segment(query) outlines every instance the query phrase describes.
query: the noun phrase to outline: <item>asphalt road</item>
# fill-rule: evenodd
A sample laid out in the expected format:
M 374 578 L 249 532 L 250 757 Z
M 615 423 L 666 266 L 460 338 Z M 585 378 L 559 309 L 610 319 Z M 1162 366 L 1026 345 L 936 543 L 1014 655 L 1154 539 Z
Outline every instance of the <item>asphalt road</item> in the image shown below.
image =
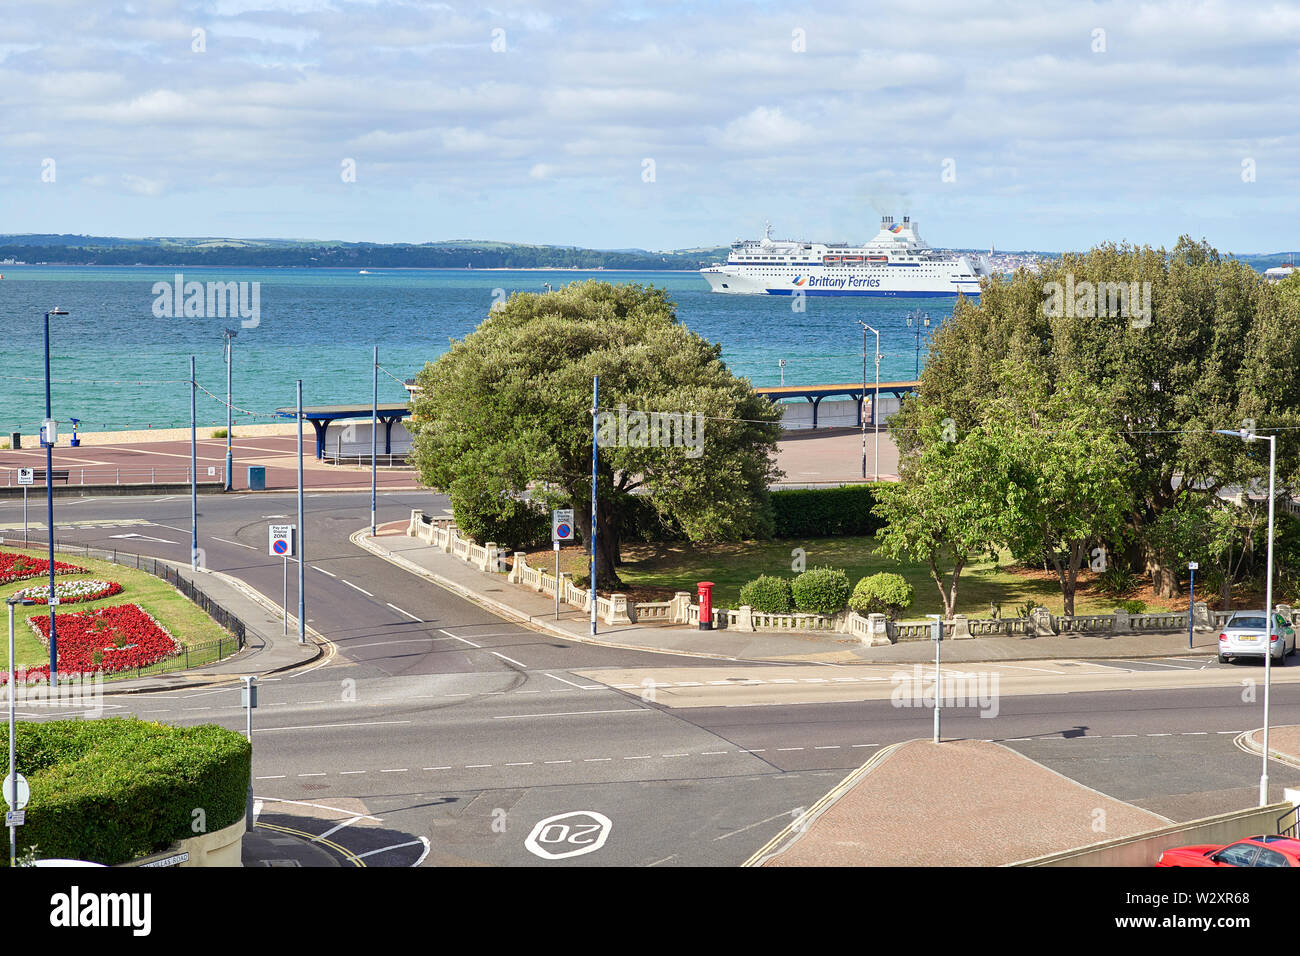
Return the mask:
M 265 681 L 255 720 L 255 786 L 262 822 L 321 837 L 344 865 L 733 865 L 742 861 L 881 746 L 931 734 L 931 711 L 864 694 L 863 699 L 794 701 L 767 665 L 733 665 L 756 679 L 732 705 L 686 706 L 630 682 L 619 688 L 594 677 L 607 670 L 680 680 L 683 669 L 717 667 L 717 662 L 591 646 L 554 638 L 509 623 L 350 544 L 347 537 L 368 522 L 368 494 L 314 493 L 306 496 L 307 606 L 309 623 L 340 649 L 332 663 Z M 1002 694 L 995 717 L 981 717 L 978 706 L 945 710 L 944 736 L 999 740 L 1074 779 L 1172 818 L 1183 819 L 1253 804 L 1260 760 L 1235 748 L 1234 737 L 1261 724 L 1260 708 L 1240 684 L 1260 677 L 1250 664 L 1228 672 L 1228 685 L 1155 688 L 1132 685 L 1157 668 L 1191 676 L 1221 667 L 1208 658 L 1187 657 L 1158 662 L 1107 662 L 1115 681 L 1109 689 Z M 75 499 L 55 502 L 60 539 L 186 561 L 189 553 L 189 500 L 182 497 Z M 281 595 L 281 562 L 266 555 L 267 524 L 295 520 L 293 494 L 209 496 L 200 500 L 200 539 L 206 567 L 239 577 L 277 602 Z M 212 722 L 243 730 L 238 689 L 197 688 L 109 698 L 107 711 L 183 724 Z M 391 492 L 379 498 L 379 521 L 404 518 L 414 506 L 437 514 L 446 500 L 425 492 Z M 1280 682 L 1274 689 L 1273 721 L 1300 724 L 1300 685 Z M 0 527 L 21 526 L 21 502 L 0 504 Z M 1300 783 L 1300 772 L 1273 764 L 1274 788 Z M 861 673 L 852 667 L 825 667 L 831 681 Z

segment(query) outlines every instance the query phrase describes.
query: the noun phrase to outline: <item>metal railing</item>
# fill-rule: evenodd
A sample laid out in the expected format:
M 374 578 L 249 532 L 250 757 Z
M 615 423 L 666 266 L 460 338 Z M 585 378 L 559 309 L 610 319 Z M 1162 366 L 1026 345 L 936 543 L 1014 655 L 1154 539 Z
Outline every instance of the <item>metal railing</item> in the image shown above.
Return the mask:
M 1279 835 L 1292 837 L 1294 838 L 1300 835 L 1300 805 L 1298 805 L 1280 816 L 1277 821 L 1276 828 Z M 1285 823 L 1290 818 L 1289 824 Z
M 189 465 L 164 465 L 155 467 L 113 467 L 103 466 L 54 468 L 54 484 L 64 486 L 153 484 L 164 483 L 189 483 L 192 479 Z M 216 466 L 199 466 L 198 479 L 200 484 L 220 483 L 224 485 L 225 469 L 224 464 Z M 18 468 L 4 468 L 1 487 L 18 487 Z M 31 486 L 32 493 L 38 493 L 45 488 L 44 469 L 38 469 L 40 476 L 36 483 Z
M 140 570 L 166 581 L 230 633 L 230 637 L 188 645 L 177 655 L 152 664 L 133 669 L 136 676 L 184 669 L 220 661 L 244 649 L 246 645 L 246 625 L 240 618 L 212 599 L 192 582 L 181 576 L 177 569 L 154 558 L 136 553 L 59 542 L 55 539 L 55 552 L 67 555 L 78 555 Z M 21 541 L 0 537 L 0 546 L 23 547 Z M 132 673 L 128 670 L 115 672 L 106 676 L 117 679 Z

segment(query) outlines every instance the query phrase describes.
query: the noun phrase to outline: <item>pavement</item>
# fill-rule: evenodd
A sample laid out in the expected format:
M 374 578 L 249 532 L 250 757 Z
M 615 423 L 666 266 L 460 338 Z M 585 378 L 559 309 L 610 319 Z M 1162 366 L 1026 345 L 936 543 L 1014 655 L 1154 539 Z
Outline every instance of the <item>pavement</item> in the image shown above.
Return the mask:
M 1081 785 L 997 743 L 966 740 L 945 742 L 911 741 L 881 752 L 751 858 L 754 864 L 768 866 L 996 866 L 1165 826 L 1172 820 Z
M 681 626 L 598 623 L 596 636 L 592 638 L 587 613 L 563 604 L 557 619 L 553 597 L 508 582 L 505 574 L 488 574 L 405 533 L 408 522 L 396 521 L 379 525 L 375 539 L 360 533 L 352 536 L 356 544 L 508 618 L 559 637 L 619 648 L 731 660 L 834 664 L 858 662 L 904 664 L 934 662 L 934 644 L 928 641 L 912 641 L 877 647 L 864 646 L 855 638 L 845 635 L 792 634 L 693 629 Z M 944 641 L 942 659 L 949 663 L 1050 660 L 1160 658 L 1183 654 L 1214 654 L 1217 650 L 1217 632 L 1200 631 L 1190 649 L 1186 631 L 1113 636 L 989 637 Z
M 54 470 L 69 470 L 69 486 L 85 486 L 88 493 L 101 486 L 172 484 L 189 481 L 190 443 L 188 438 L 159 441 L 143 441 L 138 434 L 131 440 L 107 444 L 84 445 L 74 448 L 62 444 L 54 449 Z M 267 491 L 297 488 L 297 437 L 292 435 L 237 436 L 232 442 L 232 474 L 234 491 L 248 491 L 248 466 L 265 466 Z M 304 487 L 313 490 L 370 490 L 370 470 L 368 466 L 330 465 L 315 459 L 315 438 L 310 427 L 303 434 L 304 462 Z M 219 481 L 224 472 L 226 442 L 224 438 L 196 441 L 199 483 Z M 0 487 L 16 483 L 12 470 L 22 467 L 45 469 L 45 452 L 41 447 L 25 447 L 19 450 L 0 450 Z M 414 469 L 379 467 L 375 484 L 381 490 L 410 489 L 420 487 Z M 34 507 L 45 498 L 39 487 L 32 492 Z

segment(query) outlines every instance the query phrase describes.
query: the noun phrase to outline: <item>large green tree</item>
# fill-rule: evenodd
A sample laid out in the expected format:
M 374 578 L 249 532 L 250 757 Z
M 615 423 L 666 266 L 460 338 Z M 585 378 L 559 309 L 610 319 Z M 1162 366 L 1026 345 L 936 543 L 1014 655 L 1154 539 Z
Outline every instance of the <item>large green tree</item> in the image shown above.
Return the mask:
M 1075 373 L 1096 387 L 1098 420 L 1118 414 L 1133 463 L 1128 562 L 1149 573 L 1160 596 L 1177 595 L 1181 568 L 1169 546 L 1170 515 L 1203 509 L 1220 489 L 1244 486 L 1267 475 L 1267 447 L 1214 435 L 1219 428 L 1277 429 L 1280 487 L 1295 487 L 1300 474 L 1296 427 L 1300 417 L 1300 297 L 1269 286 L 1243 262 L 1223 257 L 1206 243 L 1183 237 L 1171 251 L 1111 244 L 1043 263 L 1040 274 L 1023 269 L 1008 279 L 987 280 L 978 303 L 960 299 L 952 318 L 935 334 L 917 398 L 907 403 L 890 424 L 904 453 L 918 448 L 926 410 L 937 408 L 953 418 L 959 430 L 973 429 L 982 421 L 999 364 L 1007 360 L 1041 369 L 1052 385 Z
M 1130 484 L 1134 471 L 1130 450 L 1114 426 L 1119 415 L 1098 418 L 1104 404 L 1091 385 L 1075 372 L 1061 381 L 1053 392 L 1043 374 L 1032 367 L 1004 365 L 995 391 L 990 395 L 972 439 L 988 443 L 986 459 L 997 463 L 986 484 L 991 493 L 988 505 L 1001 543 L 1019 557 L 1044 555 L 1057 574 L 1066 615 L 1073 615 L 1079 571 L 1086 566 L 1105 568 L 1105 544 L 1120 537 L 1131 509 Z
M 661 289 L 591 280 L 543 294 L 518 293 L 489 314 L 481 326 L 417 374 L 413 458 L 425 483 L 448 492 L 454 501 L 509 508 L 525 493 L 545 506 L 572 504 L 579 531 L 591 540 L 592 382 L 599 375 L 602 442 L 598 459 L 597 579 L 600 587 L 616 587 L 621 524 L 632 492 L 642 493 L 665 520 L 672 518 L 692 541 L 724 540 L 771 534 L 771 511 L 766 488 L 778 475 L 772 455 L 779 432 L 779 410 L 721 362 L 721 348 L 687 329 L 676 317 L 674 305 Z M 636 412 L 661 416 L 647 422 Z
M 973 560 L 996 551 L 999 524 L 990 505 L 998 466 L 996 449 L 970 430 L 959 434 L 952 421 L 939 410 L 927 408 L 914 417 L 913 452 L 900 460 L 900 482 L 878 484 L 876 513 L 886 521 L 878 537 L 880 552 L 897 560 L 924 563 L 938 589 L 946 618 L 955 613 L 962 570 Z

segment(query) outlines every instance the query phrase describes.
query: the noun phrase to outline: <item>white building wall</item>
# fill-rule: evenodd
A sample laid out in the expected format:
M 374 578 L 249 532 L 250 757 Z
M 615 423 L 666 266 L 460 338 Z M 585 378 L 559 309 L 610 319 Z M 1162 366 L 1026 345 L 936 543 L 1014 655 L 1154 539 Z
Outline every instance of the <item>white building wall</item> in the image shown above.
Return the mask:
M 371 422 L 367 420 L 332 422 L 326 430 L 325 453 L 327 457 L 333 457 L 340 454 L 344 456 L 369 456 L 371 452 Z M 391 454 L 405 454 L 411 450 L 411 438 L 403 421 L 393 423 L 391 434 Z M 377 452 L 381 455 L 385 454 L 385 423 L 381 420 L 378 424 Z

